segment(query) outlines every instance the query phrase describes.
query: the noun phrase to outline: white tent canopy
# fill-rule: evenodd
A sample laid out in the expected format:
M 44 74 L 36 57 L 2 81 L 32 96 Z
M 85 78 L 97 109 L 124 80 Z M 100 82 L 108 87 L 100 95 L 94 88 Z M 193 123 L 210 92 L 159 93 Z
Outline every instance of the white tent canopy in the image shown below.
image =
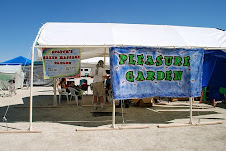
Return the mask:
M 87 59 L 87 58 L 108 56 L 109 53 L 108 48 L 114 46 L 141 46 L 150 47 L 173 48 L 194 48 L 215 49 L 226 50 L 226 32 L 218 29 L 213 28 L 193 27 L 172 26 L 166 25 L 156 25 L 134 24 L 127 24 L 105 23 L 47 23 L 42 26 L 37 35 L 32 47 L 31 81 L 30 98 L 30 131 L 32 128 L 32 103 L 33 99 L 32 95 L 33 79 L 33 72 L 34 50 L 37 47 L 39 51 L 42 48 L 79 48 L 81 52 L 81 59 Z M 114 128 L 115 117 L 113 116 L 112 122 Z M 114 102 L 113 100 L 113 113 L 115 113 Z M 55 88 L 54 96 L 56 96 L 56 90 Z M 190 112 L 190 119 L 192 116 L 192 112 Z M 53 98 L 56 100 L 56 97 Z
M 100 23 L 47 23 L 42 26 L 41 30 L 40 35 L 37 41 L 39 47 L 52 47 L 56 46 L 65 47 L 78 47 L 82 48 L 87 47 L 98 47 L 102 48 L 102 53 L 104 47 L 115 46 L 136 46 L 159 47 L 177 47 L 186 48 L 195 47 L 213 49 L 226 49 L 226 32 L 215 28 L 191 27 L 160 25 L 131 24 Z M 89 49 L 81 50 L 88 55 Z M 100 52 L 99 50 L 94 52 Z

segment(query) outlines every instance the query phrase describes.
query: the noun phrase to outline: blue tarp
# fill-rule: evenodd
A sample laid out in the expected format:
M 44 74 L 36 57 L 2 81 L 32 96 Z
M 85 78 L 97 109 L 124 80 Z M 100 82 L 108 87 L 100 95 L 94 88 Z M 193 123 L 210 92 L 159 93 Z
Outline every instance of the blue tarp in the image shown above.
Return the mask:
M 221 100 L 225 97 L 223 95 L 219 93 L 219 88 L 222 87 L 226 88 L 226 53 L 220 50 L 213 50 L 209 51 L 205 51 L 204 56 L 203 71 L 203 75 L 202 86 L 204 87 L 208 87 L 209 89 L 208 99 L 211 100 L 215 99 L 217 100 Z
M 11 65 L 18 65 L 27 66 L 31 64 L 31 60 L 26 58 L 22 56 L 18 56 L 20 57 L 17 57 L 13 59 L 0 63 L 0 65 L 8 65 L 6 64 Z
M 110 50 L 111 79 L 114 99 L 118 100 L 127 99 L 140 98 L 144 98 L 156 96 L 165 97 L 194 97 L 201 96 L 202 83 L 202 79 L 203 49 L 164 49 L 141 47 L 111 47 Z

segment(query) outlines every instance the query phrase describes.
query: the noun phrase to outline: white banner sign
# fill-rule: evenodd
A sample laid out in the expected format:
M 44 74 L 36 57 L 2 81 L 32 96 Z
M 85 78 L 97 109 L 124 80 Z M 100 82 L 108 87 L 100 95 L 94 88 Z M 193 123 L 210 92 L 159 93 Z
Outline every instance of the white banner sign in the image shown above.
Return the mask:
M 81 62 L 80 55 L 80 51 L 81 50 L 72 48 L 74 49 L 66 48 L 68 49 L 62 48 L 46 48 L 42 50 L 43 61 L 44 79 L 47 79 L 61 77 L 80 77 L 80 66 Z

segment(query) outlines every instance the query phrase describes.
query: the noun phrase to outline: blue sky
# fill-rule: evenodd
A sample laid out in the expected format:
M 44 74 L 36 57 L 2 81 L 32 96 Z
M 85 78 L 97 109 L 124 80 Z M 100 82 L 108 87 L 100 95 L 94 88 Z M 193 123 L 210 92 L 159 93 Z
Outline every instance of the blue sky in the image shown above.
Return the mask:
M 37 0 L 39 1 L 31 0 L 3 0 L 0 5 L 0 51 L 2 55 L 0 55 L 0 62 L 15 58 L 19 55 L 30 58 L 30 53 L 32 44 L 39 29 L 45 22 L 81 22 L 104 23 L 124 23 L 147 24 L 170 25 L 187 26 L 220 28 L 226 30 L 226 13 L 225 8 L 226 4 L 226 0 L 135 0 L 137 1 L 129 0 L 110 0 L 112 1 L 104 0 Z

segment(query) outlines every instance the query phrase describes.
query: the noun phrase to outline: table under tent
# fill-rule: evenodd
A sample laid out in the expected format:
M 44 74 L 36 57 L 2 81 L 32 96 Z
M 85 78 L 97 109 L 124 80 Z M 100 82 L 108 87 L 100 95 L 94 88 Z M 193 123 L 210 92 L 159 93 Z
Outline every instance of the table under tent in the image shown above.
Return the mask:
M 81 55 L 81 59 L 86 59 L 96 57 L 102 57 L 109 56 L 109 48 L 114 47 L 130 46 L 137 47 L 167 48 L 171 49 L 180 48 L 188 49 L 193 48 L 201 48 L 205 50 L 226 50 L 226 32 L 215 28 L 191 27 L 174 26 L 164 25 L 129 24 L 105 23 L 51 23 L 51 22 L 43 25 L 40 29 L 33 44 L 32 49 L 31 79 L 30 100 L 30 130 L 32 130 L 32 106 L 33 96 L 32 92 L 33 82 L 33 67 L 35 47 L 38 51 L 42 51 L 43 48 L 76 48 L 80 49 Z M 113 101 L 113 110 L 112 123 L 113 129 L 115 126 L 115 101 Z M 55 88 L 54 97 L 55 106 L 56 104 L 56 90 Z M 192 117 L 192 112 L 190 112 L 190 121 Z M 190 98 L 190 102 L 192 102 L 192 98 Z M 190 105 L 190 111 L 192 108 Z

